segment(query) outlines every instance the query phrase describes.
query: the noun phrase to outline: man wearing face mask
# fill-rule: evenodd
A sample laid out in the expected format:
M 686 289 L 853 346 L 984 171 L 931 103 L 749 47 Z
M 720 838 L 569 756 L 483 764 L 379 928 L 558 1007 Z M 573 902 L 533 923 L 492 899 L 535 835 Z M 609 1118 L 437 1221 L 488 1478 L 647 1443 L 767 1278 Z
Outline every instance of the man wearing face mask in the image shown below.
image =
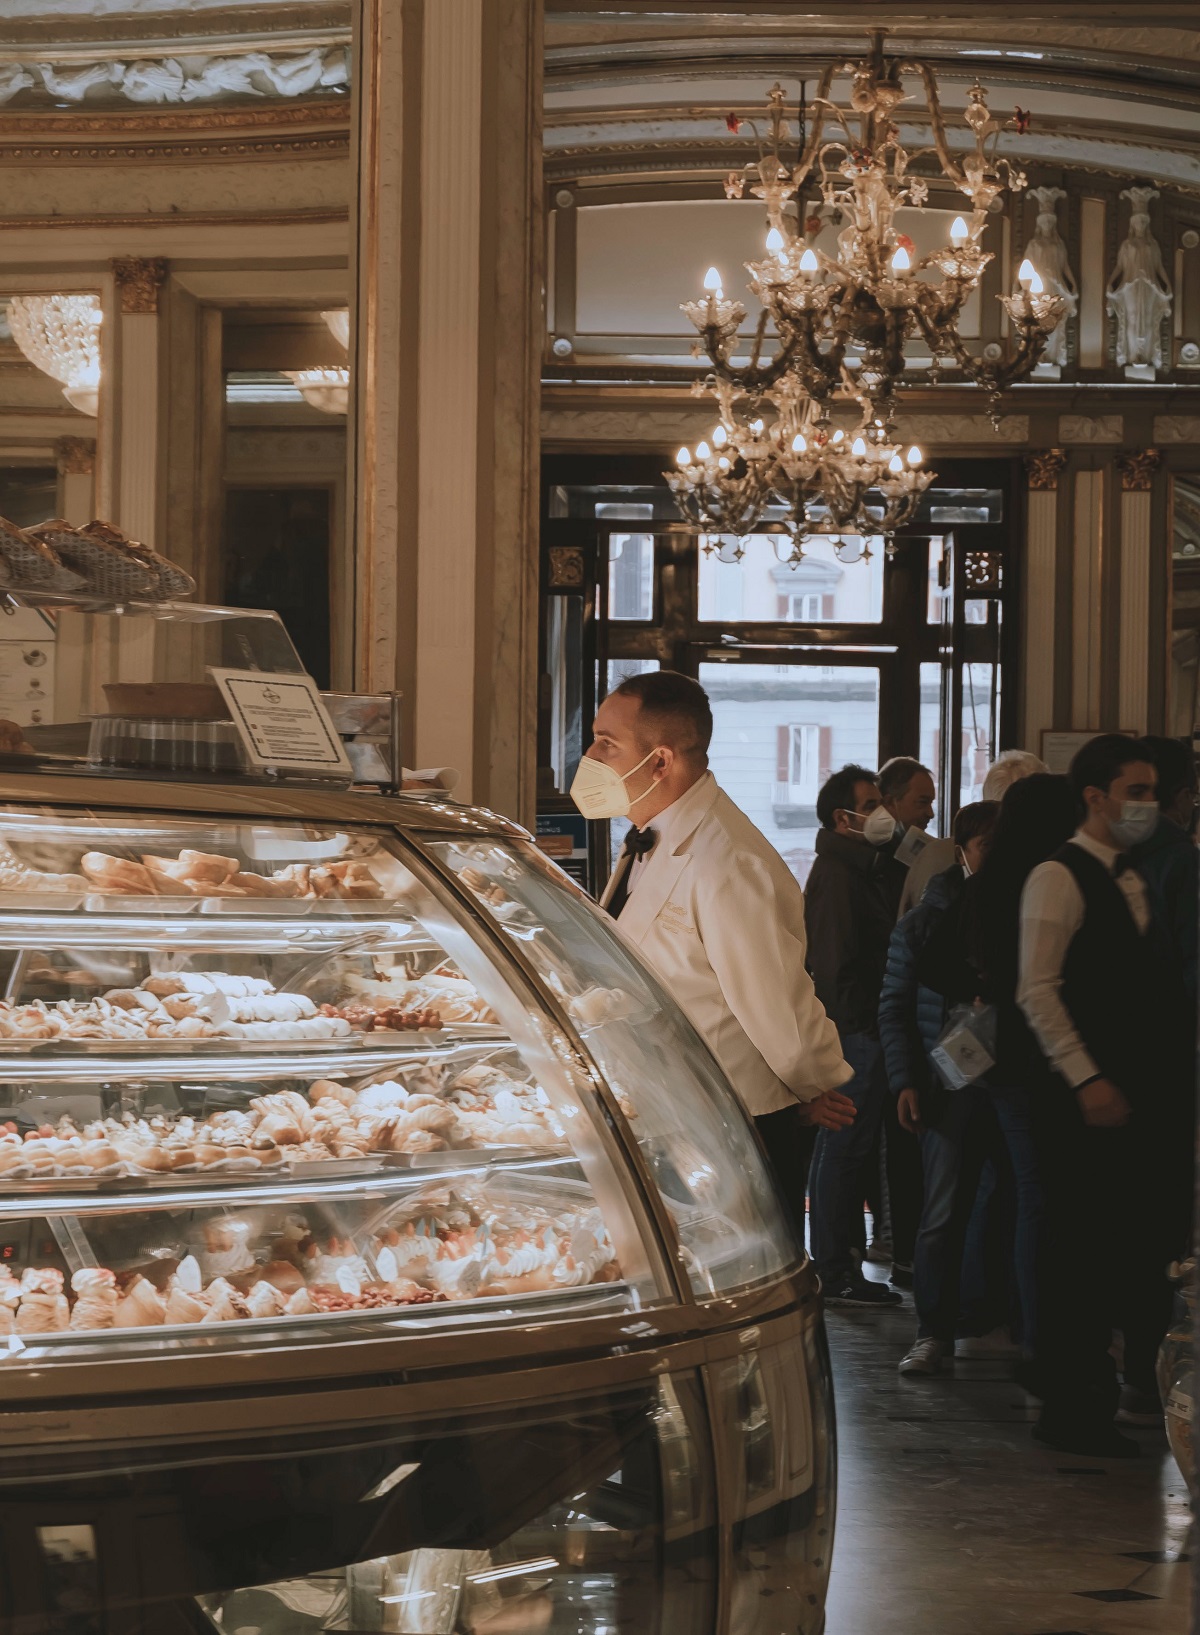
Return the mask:
M 1171 1296 L 1164 1269 L 1172 1254 L 1170 1185 L 1183 1108 L 1190 1099 L 1190 1075 L 1172 1052 L 1151 1047 L 1178 1036 L 1179 978 L 1157 954 L 1146 887 L 1128 853 L 1151 836 L 1160 821 L 1152 751 L 1138 740 L 1112 734 L 1095 737 L 1077 753 L 1069 773 L 1083 816 L 1073 840 L 1030 874 L 1022 895 L 1017 1000 L 1060 1086 L 1040 1097 L 1034 1109 L 1045 1191 L 1044 1259 L 1039 1285 L 1037 1362 L 1043 1386 L 1043 1410 L 1034 1435 L 1064 1452 L 1132 1457 L 1139 1449 L 1112 1424 L 1119 1401 L 1123 1420 L 1140 1424 L 1160 1415 L 1153 1365 L 1169 1319 Z M 1124 1330 L 1124 1389 L 1119 1392 L 1109 1347 L 1114 1326 Z
M 838 1046 L 837 1032 L 817 1000 L 805 964 L 804 897 L 799 885 L 776 851 L 718 786 L 706 763 L 713 715 L 700 683 L 670 671 L 630 677 L 605 699 L 595 717 L 592 744 L 581 763 L 570 793 L 586 818 L 630 817 L 634 823 L 602 901 L 707 1042 L 755 1122 L 800 1233 L 804 1227 L 806 1138 L 812 1125 L 835 1129 L 853 1120 L 855 1108 L 837 1089 L 852 1075 Z
M 855 1072 L 845 1091 L 858 1109 L 853 1125 L 838 1131 L 821 1131 L 815 1148 L 810 1186 L 813 1254 L 830 1303 L 870 1308 L 900 1304 L 900 1296 L 882 1284 L 865 1280 L 851 1258 L 862 1210 L 861 1171 L 877 1136 L 888 1092 L 884 1060 L 878 1032 L 878 1009 L 890 937 L 896 918 L 904 871 L 890 855 L 895 822 L 884 806 L 873 772 L 850 764 L 828 778 L 817 797 L 816 810 L 820 824 L 806 894 L 808 961 L 818 998 L 837 1027 L 843 1054 Z

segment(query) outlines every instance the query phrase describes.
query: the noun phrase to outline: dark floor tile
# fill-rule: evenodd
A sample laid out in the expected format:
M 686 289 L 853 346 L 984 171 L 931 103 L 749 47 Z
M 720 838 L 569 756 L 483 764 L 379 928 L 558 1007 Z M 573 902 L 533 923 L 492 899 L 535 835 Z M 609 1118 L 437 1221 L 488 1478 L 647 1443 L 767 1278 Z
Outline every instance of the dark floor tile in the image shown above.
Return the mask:
M 1162 1598 L 1131 1589 L 1112 1589 L 1092 1592 L 1074 1592 L 1080 1597 L 1107 1603 L 1137 1602 L 1160 1599 Z
M 1107 1476 L 1107 1469 L 1090 1466 L 1088 1467 L 1056 1467 L 1056 1474 L 1072 1476 Z
M 1190 1553 L 1173 1553 L 1161 1550 L 1134 1552 L 1119 1552 L 1124 1558 L 1131 1559 L 1150 1564 L 1162 1564 L 1189 1563 L 1192 1559 Z

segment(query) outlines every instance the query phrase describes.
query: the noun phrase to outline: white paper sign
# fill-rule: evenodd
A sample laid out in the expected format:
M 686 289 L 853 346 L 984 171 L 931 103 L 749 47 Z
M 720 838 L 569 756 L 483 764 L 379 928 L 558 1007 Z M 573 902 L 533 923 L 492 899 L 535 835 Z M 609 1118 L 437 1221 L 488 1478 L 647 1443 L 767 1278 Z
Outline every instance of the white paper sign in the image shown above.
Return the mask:
M 267 675 L 258 671 L 245 671 L 210 667 L 209 673 L 220 690 L 253 766 L 339 775 L 350 779 L 351 767 L 341 741 L 320 698 L 314 679 L 305 674 Z
M 929 842 L 929 837 L 925 832 L 914 826 L 910 826 L 894 851 L 895 860 L 909 868 Z

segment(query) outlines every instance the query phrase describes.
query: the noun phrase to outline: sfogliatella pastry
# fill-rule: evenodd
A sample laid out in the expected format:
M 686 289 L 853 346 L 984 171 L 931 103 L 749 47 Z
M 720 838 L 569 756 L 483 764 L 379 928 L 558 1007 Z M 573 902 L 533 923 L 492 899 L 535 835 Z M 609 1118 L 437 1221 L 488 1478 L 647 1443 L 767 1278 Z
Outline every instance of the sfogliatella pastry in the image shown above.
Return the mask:
M 156 600 L 157 575 L 126 548 L 127 543 L 119 531 L 104 528 L 94 534 L 84 529 L 78 529 L 61 519 L 55 519 L 27 530 L 30 536 L 49 548 L 60 561 L 82 580 L 86 590 L 93 594 L 118 600 Z
M 20 588 L 66 594 L 82 588 L 85 583 L 84 576 L 63 564 L 54 551 L 36 532 L 23 530 L 5 519 L 0 518 L 0 584 L 7 588 Z

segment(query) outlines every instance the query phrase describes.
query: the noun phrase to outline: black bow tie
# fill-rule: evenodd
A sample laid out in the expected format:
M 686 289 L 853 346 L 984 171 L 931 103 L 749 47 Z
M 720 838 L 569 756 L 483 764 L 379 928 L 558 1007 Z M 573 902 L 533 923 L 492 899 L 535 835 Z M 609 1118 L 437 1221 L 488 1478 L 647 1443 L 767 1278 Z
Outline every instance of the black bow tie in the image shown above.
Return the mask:
M 1114 879 L 1118 879 L 1125 873 L 1129 871 L 1138 873 L 1136 861 L 1127 853 L 1121 853 L 1113 864 L 1112 872 Z
M 649 827 L 642 829 L 631 827 L 624 840 L 623 849 L 634 860 L 648 856 L 656 844 L 658 837 L 657 831 Z

